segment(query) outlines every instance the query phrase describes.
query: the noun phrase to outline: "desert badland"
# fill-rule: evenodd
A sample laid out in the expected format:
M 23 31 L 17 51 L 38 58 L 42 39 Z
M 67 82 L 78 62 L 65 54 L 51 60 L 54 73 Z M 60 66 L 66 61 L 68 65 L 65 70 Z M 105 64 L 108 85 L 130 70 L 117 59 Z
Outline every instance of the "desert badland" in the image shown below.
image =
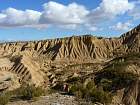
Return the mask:
M 46 90 L 55 90 L 55 92 L 66 92 L 68 95 L 80 98 L 86 101 L 100 104 L 121 105 L 140 105 L 140 82 L 139 78 L 140 74 L 140 29 L 140 25 L 133 29 L 117 38 L 108 38 L 98 37 L 90 35 L 76 36 L 61 38 L 44 40 L 36 41 L 14 42 L 1 43 L 0 46 L 0 92 L 4 92 L 13 91 L 23 86 L 23 84 L 32 84 L 36 87 L 41 87 Z M 64 90 L 64 85 L 66 85 L 68 89 Z

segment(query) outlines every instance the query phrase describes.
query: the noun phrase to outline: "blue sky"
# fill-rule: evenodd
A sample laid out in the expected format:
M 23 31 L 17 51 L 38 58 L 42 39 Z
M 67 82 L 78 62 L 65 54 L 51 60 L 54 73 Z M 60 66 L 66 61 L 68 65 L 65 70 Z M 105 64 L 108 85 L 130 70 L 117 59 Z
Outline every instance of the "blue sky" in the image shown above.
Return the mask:
M 99 36 L 112 37 L 120 36 L 122 33 L 126 32 L 131 29 L 140 24 L 140 0 L 0 0 L 0 40 L 36 40 L 60 37 L 70 36 L 75 35 L 79 35 L 90 34 Z

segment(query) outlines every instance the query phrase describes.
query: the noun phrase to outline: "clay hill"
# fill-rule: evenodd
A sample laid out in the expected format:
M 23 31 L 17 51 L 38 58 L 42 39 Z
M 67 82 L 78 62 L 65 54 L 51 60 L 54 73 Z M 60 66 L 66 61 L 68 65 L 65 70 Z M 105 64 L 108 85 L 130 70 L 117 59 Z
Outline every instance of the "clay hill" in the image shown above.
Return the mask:
M 21 86 L 22 82 L 27 82 L 35 84 L 37 86 L 41 86 L 58 90 L 62 90 L 61 89 L 65 83 L 69 84 L 69 86 L 73 86 L 73 84 L 83 83 L 84 87 L 90 82 L 94 82 L 94 86 L 97 90 L 100 86 L 104 91 L 114 95 L 112 96 L 111 105 L 116 105 L 120 104 L 129 105 L 140 105 L 140 83 L 139 79 L 140 73 L 140 29 L 140 25 L 133 29 L 117 38 L 106 38 L 93 36 L 91 35 L 75 36 L 63 38 L 52 39 L 36 41 L 14 42 L 1 43 L 0 46 L 0 91 L 9 90 L 13 90 Z M 94 102 L 96 101 L 102 103 L 102 100 L 90 100 Z

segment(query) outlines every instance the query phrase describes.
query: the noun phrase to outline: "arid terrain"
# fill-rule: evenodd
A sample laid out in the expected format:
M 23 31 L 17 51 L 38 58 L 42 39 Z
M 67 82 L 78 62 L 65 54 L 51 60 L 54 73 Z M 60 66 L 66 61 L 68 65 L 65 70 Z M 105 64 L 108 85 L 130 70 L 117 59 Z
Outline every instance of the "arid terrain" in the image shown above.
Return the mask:
M 21 88 L 25 84 L 32 84 L 36 87 L 42 87 L 43 89 L 51 91 L 51 92 L 40 97 L 37 101 L 33 102 L 26 100 L 12 98 L 16 95 L 11 95 L 8 105 L 70 105 L 86 104 L 85 105 L 91 104 L 98 105 L 140 105 L 140 82 L 139 78 L 140 74 L 140 25 L 133 29 L 117 38 L 106 38 L 93 36 L 91 35 L 75 36 L 63 38 L 52 39 L 36 41 L 14 42 L 1 43 L 0 46 L 0 93 L 3 94 L 6 92 L 11 92 Z M 85 102 L 82 104 L 82 101 Z

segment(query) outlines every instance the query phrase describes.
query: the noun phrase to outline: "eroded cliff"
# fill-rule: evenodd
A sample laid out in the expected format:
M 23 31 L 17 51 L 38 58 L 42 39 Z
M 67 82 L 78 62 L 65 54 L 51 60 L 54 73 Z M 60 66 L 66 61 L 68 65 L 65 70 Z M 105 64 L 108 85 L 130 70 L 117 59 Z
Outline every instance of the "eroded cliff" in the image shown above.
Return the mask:
M 96 37 L 91 35 L 77 36 L 45 40 L 35 41 L 16 42 L 0 43 L 0 61 L 4 61 L 3 62 L 0 67 L 0 74 L 7 73 L 10 75 L 14 73 L 17 77 L 16 80 L 20 85 L 23 82 L 30 82 L 38 86 L 39 85 L 46 87 L 54 88 L 62 83 L 69 83 L 70 79 L 77 78 L 82 78 L 82 81 L 86 81 L 90 80 L 94 81 L 98 73 L 100 78 L 100 79 L 104 77 L 110 81 L 109 75 L 111 77 L 113 72 L 113 78 L 111 78 L 112 83 L 114 82 L 115 84 L 123 79 L 126 84 L 124 83 L 119 86 L 112 87 L 113 91 L 120 91 L 119 95 L 114 96 L 116 97 L 114 101 L 116 103 L 123 103 L 127 105 L 139 105 L 139 99 L 140 95 L 139 88 L 139 81 L 133 81 L 134 83 L 129 84 L 130 86 L 126 85 L 132 78 L 128 81 L 124 79 L 131 74 L 135 75 L 139 77 L 140 75 L 140 56 L 135 54 L 140 54 L 140 25 L 135 28 L 117 38 L 108 38 Z M 104 68 L 109 67 L 110 64 L 112 64 L 111 67 L 108 72 L 102 75 L 100 71 L 107 70 Z M 7 83 L 6 79 L 8 78 L 4 76 L 5 79 L 3 79 L 2 84 Z M 117 79 L 114 79 L 114 75 L 116 76 Z M 6 85 L 6 90 L 9 85 Z M 118 65 L 115 68 L 114 65 Z M 117 68 L 121 66 L 123 68 Z M 115 72 L 110 70 L 116 70 Z M 118 79 L 118 74 L 120 76 Z

